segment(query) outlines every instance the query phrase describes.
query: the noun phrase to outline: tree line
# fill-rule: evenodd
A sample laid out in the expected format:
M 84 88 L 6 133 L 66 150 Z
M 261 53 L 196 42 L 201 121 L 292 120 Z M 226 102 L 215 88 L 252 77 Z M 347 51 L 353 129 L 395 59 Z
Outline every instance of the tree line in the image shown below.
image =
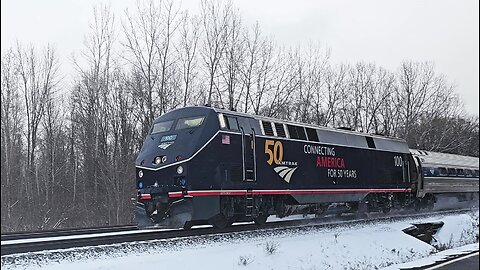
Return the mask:
M 127 10 L 122 14 L 113 14 L 108 6 L 94 6 L 84 46 L 69 59 L 75 71 L 71 82 L 61 74 L 60 58 L 53 46 L 40 47 L 19 42 L 11 48 L 2 51 L 1 66 L 1 232 L 128 224 L 132 223 L 135 200 L 134 160 L 155 118 L 173 109 L 191 105 L 209 105 L 233 110 L 331 127 L 347 127 L 358 131 L 405 138 L 411 148 L 478 156 L 479 130 L 479 117 L 466 114 L 453 85 L 441 74 L 436 73 L 432 62 L 403 61 L 393 72 L 372 63 L 333 64 L 330 60 L 330 50 L 313 43 L 304 46 L 287 47 L 275 41 L 273 37 L 263 34 L 259 25 L 245 25 L 238 9 L 229 2 L 202 0 L 198 14 L 190 14 L 172 1 L 152 1 L 138 1 L 134 10 Z

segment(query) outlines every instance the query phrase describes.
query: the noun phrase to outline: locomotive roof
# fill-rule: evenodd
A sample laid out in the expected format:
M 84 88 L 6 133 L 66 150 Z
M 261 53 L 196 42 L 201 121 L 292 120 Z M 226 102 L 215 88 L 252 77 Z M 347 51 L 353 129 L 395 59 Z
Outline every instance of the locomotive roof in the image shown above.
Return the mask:
M 410 149 L 410 152 L 414 155 L 418 156 L 425 165 L 433 165 L 449 167 L 450 166 L 467 167 L 474 168 L 478 169 L 479 165 L 479 158 L 477 157 L 465 156 L 453 154 L 442 153 L 422 150 L 414 149 Z
M 213 110 L 219 113 L 224 113 L 241 116 L 253 118 L 259 120 L 271 121 L 272 122 L 290 124 L 297 125 L 314 128 L 316 129 L 329 131 L 348 134 L 356 135 L 373 137 L 379 139 L 386 140 L 384 139 L 392 140 L 400 142 L 405 143 L 405 140 L 399 138 L 388 136 L 374 134 L 370 134 L 356 131 L 352 131 L 334 128 L 298 122 L 269 117 L 246 113 L 233 111 L 224 109 L 216 108 L 211 107 Z
M 266 136 L 273 136 L 271 135 L 263 134 L 262 123 L 258 120 L 261 120 L 264 125 L 267 121 L 272 124 L 276 123 L 286 125 L 291 125 L 315 129 L 319 137 L 321 137 L 321 142 L 334 145 L 369 149 L 373 149 L 392 152 L 409 153 L 409 149 L 405 140 L 397 138 L 346 130 L 332 128 L 297 122 L 250 114 L 222 109 L 205 106 L 189 106 L 172 111 L 161 117 L 165 120 L 167 115 L 174 118 L 182 117 L 182 115 L 189 115 L 193 113 L 206 113 L 209 111 L 216 114 L 219 113 L 251 119 L 256 122 L 256 125 L 262 130 L 262 134 Z M 296 138 L 292 138 L 288 137 L 283 139 L 292 140 L 299 140 Z M 369 139 L 373 139 L 373 147 L 372 148 Z M 160 121 L 159 117 L 156 121 Z

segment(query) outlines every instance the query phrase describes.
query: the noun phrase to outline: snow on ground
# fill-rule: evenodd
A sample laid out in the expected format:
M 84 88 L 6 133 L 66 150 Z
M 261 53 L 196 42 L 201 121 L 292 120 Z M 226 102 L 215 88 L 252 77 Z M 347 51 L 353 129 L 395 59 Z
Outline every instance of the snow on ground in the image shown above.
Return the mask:
M 404 220 L 392 222 L 384 221 L 372 223 L 355 224 L 343 223 L 333 226 L 303 230 L 285 230 L 281 232 L 264 234 L 250 233 L 226 237 L 218 237 L 213 240 L 190 239 L 175 239 L 172 244 L 165 244 L 166 240 L 160 240 L 108 246 L 94 253 L 89 248 L 73 249 L 77 252 L 84 253 L 84 257 L 77 255 L 68 257 L 47 259 L 43 256 L 30 256 L 28 260 L 22 259 L 15 260 L 15 256 L 2 256 L 2 269 L 103 269 L 166 269 L 173 268 L 194 269 L 302 269 L 306 270 L 327 269 L 377 269 L 388 267 L 387 269 L 398 269 L 405 266 L 401 263 L 411 262 L 409 266 L 426 264 L 447 255 L 438 252 L 439 250 L 464 246 L 444 253 L 461 253 L 467 250 L 478 249 L 478 222 L 479 212 L 476 210 L 469 214 L 456 214 Z M 414 223 L 429 222 L 442 221 L 446 224 L 434 237 L 437 241 L 432 246 L 402 232 L 402 230 Z M 137 248 L 127 248 L 133 245 Z
M 466 254 L 479 250 L 479 243 L 471 244 L 450 249 L 445 250 L 419 260 L 404 263 L 395 265 L 381 269 L 384 270 L 394 270 L 407 269 L 422 266 L 427 266 L 439 261 L 442 261 L 450 256 Z

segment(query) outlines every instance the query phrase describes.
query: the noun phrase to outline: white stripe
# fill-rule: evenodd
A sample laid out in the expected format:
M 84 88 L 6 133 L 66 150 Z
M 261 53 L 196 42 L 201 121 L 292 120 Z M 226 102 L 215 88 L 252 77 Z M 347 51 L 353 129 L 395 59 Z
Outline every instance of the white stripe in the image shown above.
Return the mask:
M 431 270 L 439 268 L 453 263 L 461 260 L 469 258 L 474 256 L 478 256 L 479 254 L 479 252 L 475 252 L 475 253 L 469 255 L 454 259 L 450 261 L 445 262 L 441 264 L 433 266 L 433 267 L 427 268 L 424 270 Z
M 278 173 L 283 170 L 287 169 L 290 167 L 282 166 L 277 166 L 279 167 L 275 167 L 274 170 L 274 171 Z
M 285 175 L 293 169 L 291 168 L 287 168 L 289 169 L 286 169 L 280 172 L 279 175 L 281 178 L 284 178 Z
M 290 181 L 290 179 L 294 172 L 298 167 L 297 167 L 293 169 L 286 175 L 285 180 L 286 181 L 289 183 Z
M 443 180 L 447 181 L 460 180 L 464 180 L 469 181 L 478 182 L 479 178 L 478 177 L 474 178 L 472 177 L 468 178 L 464 177 L 453 177 L 435 176 L 424 176 L 424 179 L 433 180 Z

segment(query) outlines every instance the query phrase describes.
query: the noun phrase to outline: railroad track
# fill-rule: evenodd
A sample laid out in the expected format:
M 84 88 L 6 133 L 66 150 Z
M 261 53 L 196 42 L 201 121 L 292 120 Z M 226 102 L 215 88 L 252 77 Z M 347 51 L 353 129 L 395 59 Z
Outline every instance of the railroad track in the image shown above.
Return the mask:
M 137 229 L 137 225 L 127 225 L 123 226 L 118 226 L 100 227 L 84 228 L 80 229 L 60 230 L 37 231 L 35 232 L 24 232 L 6 233 L 1 235 L 1 241 L 14 240 L 49 237 L 64 236 L 78 235 L 87 234 L 101 233 L 116 232 L 133 230 Z
M 388 215 L 377 213 L 369 213 L 369 218 L 360 218 L 356 215 L 347 215 L 339 217 L 328 217 L 270 222 L 265 225 L 260 227 L 252 223 L 244 224 L 238 224 L 224 229 L 204 228 L 196 228 L 191 230 L 171 229 L 139 229 L 135 227 L 129 230 L 124 226 L 109 231 L 99 232 L 93 232 L 92 230 L 86 234 L 79 234 L 81 230 L 77 230 L 72 234 L 68 235 L 66 230 L 63 236 L 48 236 L 33 238 L 19 238 L 5 241 L 2 235 L 1 252 L 2 260 L 8 255 L 32 252 L 91 246 L 109 245 L 114 244 L 153 240 L 219 235 L 225 236 L 234 233 L 243 233 L 274 232 L 279 230 L 292 229 L 297 230 L 323 228 L 343 224 L 349 224 L 353 225 L 361 223 L 366 224 L 381 221 L 392 221 L 413 218 L 433 216 L 443 214 L 464 213 L 473 210 L 469 209 L 450 210 L 446 211 L 406 213 L 394 212 Z M 51 235 L 52 232 L 47 232 Z

